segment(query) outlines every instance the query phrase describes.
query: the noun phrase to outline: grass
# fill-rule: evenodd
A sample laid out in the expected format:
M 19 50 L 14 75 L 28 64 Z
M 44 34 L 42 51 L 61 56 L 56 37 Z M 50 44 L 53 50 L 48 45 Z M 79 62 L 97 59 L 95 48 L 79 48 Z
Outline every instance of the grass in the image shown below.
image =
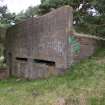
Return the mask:
M 67 103 L 67 105 L 105 105 L 105 51 L 104 49 L 100 49 L 102 50 L 97 51 L 97 53 L 92 57 L 87 60 L 82 61 L 78 64 L 76 66 L 72 66 L 68 72 L 68 73 L 63 76 L 56 77 L 52 77 L 48 79 L 42 80 L 37 80 L 33 81 L 16 79 L 17 78 L 11 78 L 7 80 L 0 81 L 0 105 L 55 105 L 54 103 L 60 98 L 64 98 L 64 99 Z

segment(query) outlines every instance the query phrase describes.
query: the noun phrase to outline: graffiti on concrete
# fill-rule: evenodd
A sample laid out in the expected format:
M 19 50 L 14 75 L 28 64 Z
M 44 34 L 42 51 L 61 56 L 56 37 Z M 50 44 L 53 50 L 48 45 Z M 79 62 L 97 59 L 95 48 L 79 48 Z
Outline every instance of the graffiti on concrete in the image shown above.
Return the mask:
M 65 42 L 62 40 L 55 39 L 47 41 L 43 38 L 42 40 L 41 38 L 41 41 L 39 45 L 40 50 L 42 50 L 46 48 L 48 49 L 52 48 L 50 49 L 56 50 L 54 51 L 60 55 L 58 56 L 63 56 L 64 54 L 65 49 L 64 51 L 65 47 Z M 44 42 L 43 44 L 41 43 Z
M 80 51 L 80 43 L 78 42 L 77 41 L 75 37 L 73 36 L 69 36 L 68 41 L 70 45 L 71 43 L 71 45 L 73 49 L 73 51 L 72 49 L 73 53 L 79 53 Z

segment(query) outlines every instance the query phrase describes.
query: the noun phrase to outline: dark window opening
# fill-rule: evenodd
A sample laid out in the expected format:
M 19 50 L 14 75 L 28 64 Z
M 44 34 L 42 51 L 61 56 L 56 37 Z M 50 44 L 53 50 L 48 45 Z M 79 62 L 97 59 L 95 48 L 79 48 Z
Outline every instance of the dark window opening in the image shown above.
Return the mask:
M 16 60 L 21 61 L 27 62 L 25 61 L 29 60 L 26 58 L 22 58 L 16 57 Z
M 45 64 L 51 66 L 55 66 L 55 62 L 53 61 L 42 60 L 38 59 L 34 59 L 34 61 L 33 59 L 34 63 Z

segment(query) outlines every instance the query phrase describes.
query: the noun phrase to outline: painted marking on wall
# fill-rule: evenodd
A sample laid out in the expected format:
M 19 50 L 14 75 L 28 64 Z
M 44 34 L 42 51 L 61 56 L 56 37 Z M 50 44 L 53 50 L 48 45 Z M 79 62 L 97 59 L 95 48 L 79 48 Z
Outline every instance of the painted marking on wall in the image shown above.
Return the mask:
M 39 45 L 40 50 L 46 49 L 47 47 L 47 49 L 52 48 L 50 49 L 56 50 L 54 51 L 60 55 L 58 56 L 64 56 L 65 50 L 64 51 L 66 44 L 65 46 L 65 42 L 62 40 L 55 39 L 47 41 L 45 41 L 47 40 L 43 38 L 42 40 L 41 38 L 41 41 Z M 43 44 L 41 43 L 44 42 Z
M 73 36 L 69 36 L 68 41 L 70 45 L 71 43 L 73 50 L 72 49 L 73 53 L 79 53 L 80 51 L 80 43 L 78 42 L 77 41 L 75 37 Z

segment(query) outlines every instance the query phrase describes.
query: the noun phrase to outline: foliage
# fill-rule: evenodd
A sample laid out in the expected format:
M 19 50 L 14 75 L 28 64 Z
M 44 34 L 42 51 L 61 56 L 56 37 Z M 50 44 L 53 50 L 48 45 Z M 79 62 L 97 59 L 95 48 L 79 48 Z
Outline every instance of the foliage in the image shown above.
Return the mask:
M 33 7 L 28 7 L 26 11 L 25 12 L 21 11 L 20 13 L 16 15 L 16 19 L 15 17 L 16 21 L 15 22 L 17 23 L 25 20 L 29 18 L 34 17 L 38 14 L 38 11 L 39 7 L 37 6 Z
M 15 15 L 16 17 L 15 13 L 9 13 L 7 7 L 8 6 L 0 6 L 0 67 L 5 67 L 6 65 L 4 62 L 4 58 L 3 60 L 4 56 L 3 57 L 4 53 L 3 55 L 4 51 L 4 44 L 5 38 L 6 28 L 10 26 L 14 23 L 15 23 Z
M 13 24 L 12 23 L 16 22 L 15 21 L 15 15 L 16 17 L 15 13 L 9 13 L 7 7 L 8 6 L 1 6 L 0 9 L 0 27 L 4 27 L 4 28 L 9 26 Z
M 28 17 L 34 17 L 36 14 L 37 16 L 37 14 L 39 7 L 37 6 L 33 7 L 29 7 L 25 12 L 25 15 Z
M 88 14 L 87 10 L 91 7 L 90 2 L 90 0 L 42 0 L 40 7 L 41 12 L 40 10 L 40 12 L 43 14 L 44 13 L 48 13 L 46 12 L 51 11 L 51 8 L 56 8 L 60 7 L 64 5 L 68 5 L 72 6 L 74 10 L 74 14 L 76 15 L 73 15 L 77 17 L 73 17 L 79 21 L 82 20 L 79 18 L 83 18 L 79 16 L 87 15 Z M 81 9 L 80 7 L 81 4 Z
M 105 37 L 105 27 L 104 29 L 105 23 L 105 0 L 41 0 L 41 5 L 39 6 L 40 10 L 39 14 L 44 14 L 52 10 L 53 7 L 55 9 L 64 5 L 69 5 L 73 7 L 74 11 L 73 14 L 74 12 L 74 25 L 76 30 L 80 32 L 89 33 L 91 34 L 100 36 Z

